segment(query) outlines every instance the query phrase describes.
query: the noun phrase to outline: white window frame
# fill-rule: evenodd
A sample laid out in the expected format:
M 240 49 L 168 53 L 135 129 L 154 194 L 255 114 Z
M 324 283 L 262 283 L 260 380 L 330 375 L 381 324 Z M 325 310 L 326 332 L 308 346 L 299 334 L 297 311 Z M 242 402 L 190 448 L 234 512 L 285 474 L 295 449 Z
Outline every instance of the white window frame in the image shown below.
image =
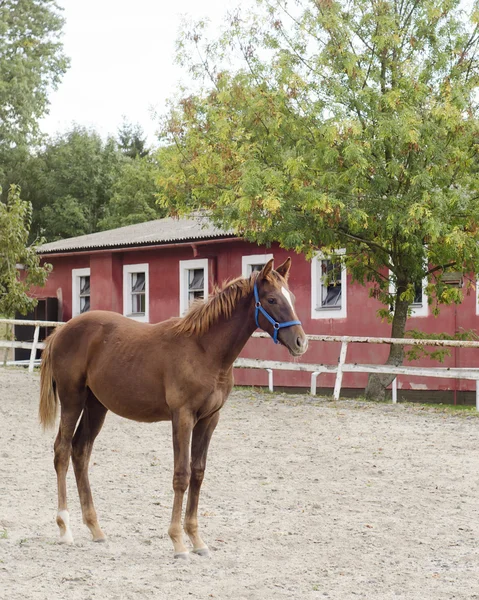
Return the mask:
M 81 314 L 80 309 L 80 281 L 81 277 L 90 276 L 90 307 L 91 305 L 91 275 L 90 268 L 80 268 L 78 269 L 72 269 L 72 317 L 77 316 Z
M 189 307 L 188 294 L 188 271 L 195 269 L 204 269 L 204 300 L 206 301 L 208 297 L 209 268 L 208 263 L 208 259 L 192 259 L 194 260 L 179 261 L 179 280 L 180 284 L 179 305 L 179 313 L 182 317 Z
M 251 267 L 255 264 L 266 264 L 270 260 L 274 258 L 272 254 L 259 254 L 255 255 L 242 256 L 242 276 L 245 278 L 249 278 L 252 272 Z
M 427 276 L 422 279 L 422 303 L 418 304 L 412 303 L 409 308 L 410 312 L 407 318 L 420 317 L 427 317 L 429 314 L 429 308 L 428 297 L 426 292 L 426 288 L 428 284 Z M 396 290 L 394 283 L 390 279 L 389 288 L 389 293 L 394 295 Z
M 322 278 L 321 261 L 326 260 L 331 260 L 336 255 L 340 256 L 345 254 L 345 249 L 339 249 L 330 256 L 326 256 L 323 252 L 319 252 L 312 258 L 311 265 L 311 318 L 316 320 L 321 319 L 343 319 L 347 317 L 347 274 L 346 267 L 342 264 L 341 271 L 341 308 L 337 309 L 327 308 L 320 308 L 320 300 L 322 296 L 322 286 L 323 288 Z
M 123 265 L 123 315 L 140 322 L 149 322 L 149 263 L 142 263 L 140 264 L 133 264 Z M 145 314 L 132 314 L 132 302 L 131 275 L 135 273 L 145 273 Z

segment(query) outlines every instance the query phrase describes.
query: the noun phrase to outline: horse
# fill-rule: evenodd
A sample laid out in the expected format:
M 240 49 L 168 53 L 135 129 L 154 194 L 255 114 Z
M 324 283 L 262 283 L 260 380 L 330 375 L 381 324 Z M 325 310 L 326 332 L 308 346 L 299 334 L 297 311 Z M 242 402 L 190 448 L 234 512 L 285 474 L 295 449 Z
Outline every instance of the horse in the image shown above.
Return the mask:
M 233 387 L 233 363 L 256 328 L 260 327 L 271 335 L 274 341 L 286 347 L 292 356 L 301 356 L 307 349 L 307 339 L 294 310 L 294 297 L 287 284 L 291 263 L 290 257 L 274 271 L 273 259 L 248 278 L 237 278 L 216 289 L 207 301 L 197 300 L 184 316 L 153 324 L 140 323 L 114 312 L 94 311 L 83 313 L 57 329 L 47 339 L 42 356 L 40 390 L 39 419 L 44 428 L 55 425 L 58 402 L 61 407 L 59 428 L 54 444 L 54 467 L 57 475 L 58 505 L 56 521 L 60 531 L 60 543 L 73 544 L 67 504 L 66 477 L 71 456 L 84 520 L 95 542 L 105 541 L 105 536 L 98 522 L 89 481 L 88 468 L 94 442 L 102 427 L 108 411 L 139 422 L 171 421 L 174 459 L 173 489 L 174 497 L 171 520 L 168 532 L 173 544 L 175 558 L 187 558 L 189 554 L 184 542 L 181 524 L 184 496 L 188 488 L 184 527 L 196 555 L 209 556 L 209 549 L 199 534 L 197 514 L 200 490 L 204 476 L 209 442 L 218 422 L 220 411 Z

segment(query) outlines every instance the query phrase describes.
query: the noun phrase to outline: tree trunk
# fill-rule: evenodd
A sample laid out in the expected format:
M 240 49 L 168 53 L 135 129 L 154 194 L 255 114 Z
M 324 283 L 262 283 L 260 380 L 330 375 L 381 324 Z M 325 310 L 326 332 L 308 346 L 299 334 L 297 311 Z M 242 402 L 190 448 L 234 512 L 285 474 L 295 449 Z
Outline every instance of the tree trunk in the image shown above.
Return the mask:
M 407 286 L 398 285 L 396 296 L 394 313 L 391 332 L 391 337 L 396 338 L 404 338 L 405 332 L 409 302 L 404 300 L 399 300 Z M 387 386 L 390 385 L 396 376 L 393 374 L 370 374 L 365 392 L 366 399 L 384 400 Z M 403 345 L 390 345 L 390 350 L 386 365 L 400 366 L 403 362 L 405 353 Z

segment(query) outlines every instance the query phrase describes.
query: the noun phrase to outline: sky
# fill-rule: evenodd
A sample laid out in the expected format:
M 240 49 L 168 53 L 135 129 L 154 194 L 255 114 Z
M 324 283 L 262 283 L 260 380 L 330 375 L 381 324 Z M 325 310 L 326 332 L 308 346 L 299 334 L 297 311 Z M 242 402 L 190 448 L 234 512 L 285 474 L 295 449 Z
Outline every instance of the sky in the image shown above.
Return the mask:
M 188 84 L 188 76 L 174 61 L 175 44 L 179 31 L 182 17 L 209 18 L 213 30 L 218 29 L 228 11 L 237 6 L 244 8 L 253 5 L 255 0 L 57 0 L 66 20 L 63 39 L 65 54 L 71 58 L 71 65 L 57 91 L 50 92 L 50 114 L 40 122 L 42 130 L 50 135 L 67 131 L 74 123 L 93 128 L 104 136 L 116 134 L 124 116 L 128 122 L 140 124 L 152 145 L 155 141 L 155 132 L 158 128 L 158 121 L 154 119 L 152 112 L 163 114 L 166 110 L 165 101 L 173 95 L 180 81 Z M 462 0 L 463 7 L 469 8 L 473 0 Z
M 227 12 L 240 4 L 245 6 L 245 0 L 88 0 L 57 0 L 66 20 L 63 39 L 65 54 L 71 58 L 71 65 L 57 90 L 50 93 L 50 114 L 40 122 L 42 130 L 50 135 L 67 131 L 73 123 L 94 128 L 104 136 L 116 133 L 124 117 L 130 122 L 140 124 L 152 144 L 158 127 L 151 112 L 165 113 L 165 100 L 172 96 L 180 81 L 188 82 L 187 74 L 174 62 L 175 41 L 179 31 L 182 17 L 209 18 L 213 28 L 218 28 Z

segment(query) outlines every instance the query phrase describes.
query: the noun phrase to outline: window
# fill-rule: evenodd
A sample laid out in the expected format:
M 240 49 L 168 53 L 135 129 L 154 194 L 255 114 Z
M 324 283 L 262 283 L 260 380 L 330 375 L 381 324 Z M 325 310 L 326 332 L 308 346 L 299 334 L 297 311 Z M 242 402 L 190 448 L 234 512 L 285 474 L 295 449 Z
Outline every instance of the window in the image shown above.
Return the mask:
M 123 265 L 123 314 L 138 321 L 149 322 L 149 264 L 138 264 L 134 265 Z
M 411 317 L 420 317 L 428 315 L 428 303 L 427 296 L 425 290 L 427 283 L 427 278 L 424 278 L 422 282 L 415 284 L 415 294 L 414 301 L 411 306 Z
M 320 253 L 313 258 L 311 270 L 312 284 L 312 319 L 335 318 L 345 318 L 347 314 L 346 309 L 346 270 L 339 259 L 331 258 L 326 258 Z M 343 254 L 345 250 L 340 250 L 336 254 Z
M 420 282 L 415 285 L 415 294 L 413 303 L 410 306 L 410 317 L 419 317 L 428 316 L 428 304 L 427 295 L 425 291 L 428 281 L 427 283 L 427 277 Z M 389 287 L 390 294 L 395 294 L 395 286 L 393 282 L 390 282 Z M 391 311 L 394 309 L 391 307 Z
M 90 268 L 85 268 L 83 269 L 72 269 L 72 317 L 90 311 Z
M 187 261 L 180 261 L 179 265 L 180 273 L 180 315 L 184 314 L 195 299 L 202 298 L 207 299 L 208 295 L 208 259 L 196 259 Z
M 252 272 L 259 271 L 263 268 L 266 263 L 273 258 L 273 254 L 265 254 L 261 255 L 260 254 L 256 255 L 242 256 L 242 277 L 249 278 Z

